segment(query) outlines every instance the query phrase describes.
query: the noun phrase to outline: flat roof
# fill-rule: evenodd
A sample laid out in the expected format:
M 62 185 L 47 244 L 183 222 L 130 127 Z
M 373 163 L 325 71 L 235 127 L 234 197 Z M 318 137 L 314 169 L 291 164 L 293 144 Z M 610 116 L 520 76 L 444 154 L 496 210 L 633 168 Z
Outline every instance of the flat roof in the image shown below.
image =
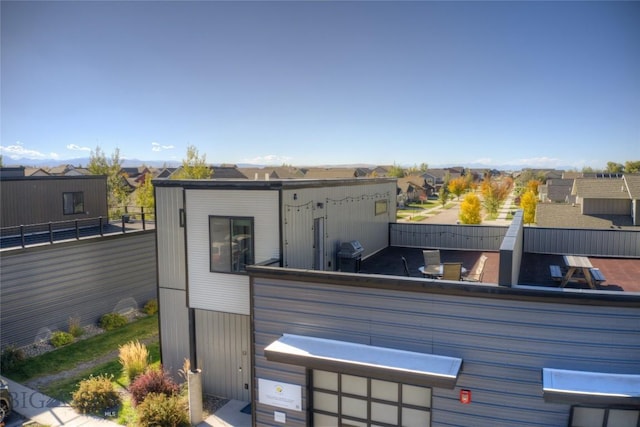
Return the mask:
M 461 358 L 420 353 L 329 339 L 288 334 L 284 335 L 266 347 L 264 351 L 267 360 L 332 371 L 341 371 L 356 375 L 381 378 L 416 385 L 433 386 L 454 389 L 462 364 Z
M 545 400 L 553 402 L 615 404 L 640 404 L 640 375 L 605 373 L 543 368 L 543 391 Z

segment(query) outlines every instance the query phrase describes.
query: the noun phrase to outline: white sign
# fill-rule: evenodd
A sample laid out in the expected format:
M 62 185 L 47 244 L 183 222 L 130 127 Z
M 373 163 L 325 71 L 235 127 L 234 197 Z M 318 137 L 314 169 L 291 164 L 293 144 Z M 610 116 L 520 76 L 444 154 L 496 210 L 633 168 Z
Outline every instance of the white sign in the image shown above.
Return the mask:
M 258 380 L 259 402 L 265 404 L 277 407 L 295 410 L 298 411 L 302 411 L 301 403 L 302 397 L 302 389 L 300 385 L 296 385 L 268 380 L 259 378 Z
M 286 423 L 286 413 L 277 411 L 274 411 L 274 421 L 282 423 Z

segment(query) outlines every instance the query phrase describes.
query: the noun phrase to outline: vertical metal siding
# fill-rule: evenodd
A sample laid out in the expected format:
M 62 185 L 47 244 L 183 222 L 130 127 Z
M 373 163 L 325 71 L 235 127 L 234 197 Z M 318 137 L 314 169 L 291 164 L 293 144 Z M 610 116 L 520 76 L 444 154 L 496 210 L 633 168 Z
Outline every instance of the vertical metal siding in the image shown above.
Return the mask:
M 640 257 L 640 231 L 630 230 L 606 230 L 524 227 L 523 246 L 523 252 L 557 254 L 572 254 L 590 256 L 619 257 Z M 390 246 L 419 247 L 425 248 L 429 247 L 445 249 L 478 250 L 498 251 L 509 227 L 425 224 L 390 223 Z
M 631 211 L 631 200 L 627 199 L 582 199 L 582 214 L 587 215 L 595 215 L 599 214 L 614 215 L 630 215 Z
M 134 298 L 140 308 L 149 300 L 157 297 L 154 248 L 155 231 L 143 232 L 77 241 L 52 245 L 0 252 L 1 274 L 0 300 L 1 304 L 0 322 L 2 333 L 2 346 L 10 344 L 21 346 L 32 343 L 41 328 L 67 330 L 69 316 L 80 317 L 82 325 L 98 322 L 101 315 L 113 311 L 118 303 L 127 298 Z
M 249 216 L 254 218 L 254 239 L 255 261 L 257 263 L 273 258 L 275 254 L 279 254 L 279 222 L 278 191 L 254 191 L 208 190 L 186 190 L 186 197 L 188 276 L 189 301 L 192 308 L 249 315 L 249 280 L 247 275 L 216 273 L 210 272 L 210 264 L 209 215 Z
M 395 219 L 395 183 L 376 183 L 287 190 L 283 191 L 283 207 L 285 250 L 285 266 L 296 268 L 313 268 L 313 218 L 324 217 L 325 261 L 325 270 L 336 270 L 335 260 L 339 244 L 346 241 L 358 240 L 364 248 L 363 256 L 366 257 L 388 246 L 388 224 Z M 387 200 L 388 212 L 375 216 L 375 202 L 379 200 Z
M 2 202 L 0 208 L 0 227 L 6 227 L 40 223 L 89 218 L 107 217 L 107 198 L 106 177 L 84 177 L 80 178 L 64 177 L 57 178 L 45 177 L 36 179 L 0 180 L 0 192 L 2 196 Z M 84 213 L 67 215 L 63 214 L 63 196 L 64 192 L 82 192 L 84 196 Z
M 305 282 L 254 278 L 255 378 L 263 378 L 300 384 L 306 390 L 306 379 L 303 368 L 270 362 L 264 358 L 264 348 L 285 333 L 306 335 L 462 358 L 464 366 L 455 390 L 433 389 L 433 426 L 491 425 L 496 426 L 567 426 L 570 406 L 545 403 L 542 397 L 541 371 L 542 367 L 633 374 L 640 370 L 640 308 L 630 308 L 538 302 L 370 289 Z M 257 425 L 271 425 L 273 408 L 257 403 Z M 305 412 L 284 411 L 294 426 L 306 426 Z M 473 390 L 473 405 L 460 405 L 458 395 L 460 388 Z
M 184 228 L 180 227 L 180 211 L 183 207 L 183 188 L 165 187 L 155 188 L 157 244 L 158 264 L 158 279 L 160 287 L 186 290 L 186 261 L 184 233 Z
M 640 257 L 640 231 L 625 230 L 566 229 L 528 227 L 524 227 L 524 251 L 534 253 L 563 254 L 570 254 L 590 256 L 619 257 Z
M 391 241 L 389 246 L 395 246 L 452 249 L 498 251 L 508 228 L 503 226 L 488 226 L 425 224 L 391 223 L 390 228 Z
M 200 310 L 196 310 L 196 331 L 198 362 L 203 376 L 203 388 L 206 393 L 244 401 L 251 401 L 251 363 L 250 320 L 250 316 Z
M 163 368 L 169 372 L 176 379 L 178 379 L 178 370 L 182 368 L 185 358 L 190 358 L 189 343 L 189 328 L 188 309 L 186 305 L 186 290 L 181 290 L 164 288 L 160 287 L 158 292 L 159 294 L 159 304 L 161 311 L 159 322 L 161 337 L 161 352 Z

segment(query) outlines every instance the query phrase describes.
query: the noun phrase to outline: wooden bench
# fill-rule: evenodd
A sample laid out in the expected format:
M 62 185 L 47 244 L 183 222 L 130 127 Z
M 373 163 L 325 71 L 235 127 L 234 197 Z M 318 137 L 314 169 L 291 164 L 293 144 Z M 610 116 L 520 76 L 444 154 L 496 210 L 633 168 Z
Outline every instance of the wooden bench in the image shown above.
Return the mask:
M 487 257 L 483 255 L 480 259 L 477 266 L 473 272 L 461 278 L 465 281 L 477 282 L 481 282 L 482 280 L 484 267 L 487 260 Z
M 550 265 L 549 267 L 552 280 L 557 281 L 562 281 L 564 276 L 560 267 L 561 266 L 554 265 Z
M 599 284 L 605 281 L 606 281 L 606 279 L 603 273 L 597 268 L 591 268 L 590 271 L 592 277 L 596 284 Z

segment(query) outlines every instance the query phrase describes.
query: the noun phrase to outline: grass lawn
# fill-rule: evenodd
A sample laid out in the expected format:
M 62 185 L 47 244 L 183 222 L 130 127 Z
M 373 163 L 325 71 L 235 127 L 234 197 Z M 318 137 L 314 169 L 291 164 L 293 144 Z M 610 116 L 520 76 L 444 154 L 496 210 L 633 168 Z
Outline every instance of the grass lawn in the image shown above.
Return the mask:
M 113 379 L 114 385 L 124 388 L 129 385 L 128 378 L 123 374 L 122 367 L 118 358 L 114 359 L 101 365 L 96 366 L 85 371 L 72 378 L 67 378 L 53 382 L 41 390 L 45 394 L 58 400 L 66 402 L 71 401 L 73 392 L 77 389 L 79 382 L 91 376 L 97 376 L 103 374 L 112 375 Z M 147 345 L 152 366 L 158 365 L 160 358 L 160 350 L 158 340 Z
M 142 318 L 126 325 L 121 328 L 106 332 L 87 339 L 81 340 L 55 350 L 26 360 L 21 363 L 13 371 L 4 373 L 7 377 L 17 382 L 25 382 L 31 379 L 72 369 L 79 363 L 88 362 L 105 355 L 112 351 L 117 350 L 120 346 L 136 339 L 141 340 L 158 335 L 158 314 Z

